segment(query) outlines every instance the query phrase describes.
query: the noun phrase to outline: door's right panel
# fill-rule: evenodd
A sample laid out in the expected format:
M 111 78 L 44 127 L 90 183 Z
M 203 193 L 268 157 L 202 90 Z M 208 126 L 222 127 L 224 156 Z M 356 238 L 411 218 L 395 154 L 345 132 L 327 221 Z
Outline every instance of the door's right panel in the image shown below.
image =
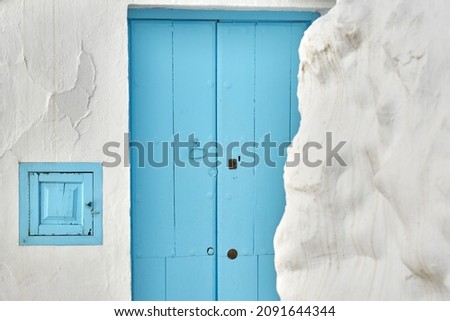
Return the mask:
M 296 97 L 298 62 L 297 47 L 307 25 L 295 23 L 219 23 L 217 30 L 218 47 L 217 52 L 218 101 L 217 106 L 217 132 L 218 142 L 225 148 L 231 144 L 239 144 L 229 156 L 224 151 L 223 164 L 219 167 L 218 186 L 218 300 L 277 300 L 273 242 L 274 233 L 284 211 L 285 203 L 285 196 L 283 184 L 283 171 L 286 148 L 291 139 L 292 134 L 298 130 L 299 122 Z M 227 252 L 231 249 L 235 249 L 239 255 L 234 259 L 227 258 Z M 236 169 L 230 169 L 227 162 L 231 158 L 237 161 Z

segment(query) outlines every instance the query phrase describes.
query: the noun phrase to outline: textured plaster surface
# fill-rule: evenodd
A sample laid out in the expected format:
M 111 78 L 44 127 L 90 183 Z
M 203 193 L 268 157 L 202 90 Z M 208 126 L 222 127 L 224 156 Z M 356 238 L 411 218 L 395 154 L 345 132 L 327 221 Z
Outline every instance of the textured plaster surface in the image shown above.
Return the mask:
M 276 266 L 278 274 L 277 287 L 283 300 L 450 300 L 450 136 L 450 55 L 449 2 L 444 0 L 427 2 L 416 0 L 340 0 L 330 12 L 316 21 L 306 33 L 300 47 L 301 65 L 299 94 L 302 125 L 290 151 L 289 157 L 302 152 L 302 146 L 309 141 L 324 142 L 325 132 L 332 131 L 334 141 L 348 140 L 341 154 L 349 166 L 292 167 L 284 169 L 287 194 L 287 207 L 275 239 Z
M 101 150 L 104 143 L 110 141 L 122 142 L 124 133 L 128 131 L 128 64 L 127 5 L 173 7 L 263 9 L 286 10 L 294 9 L 327 11 L 335 2 L 328 0 L 258 0 L 248 1 L 203 0 L 179 1 L 41 0 L 1 0 L 0 5 L 0 211 L 2 231 L 0 235 L 0 299 L 17 300 L 127 300 L 131 297 L 129 190 L 129 173 L 127 167 L 104 168 L 103 196 L 104 200 L 104 245 L 79 247 L 18 247 L 18 163 L 41 161 L 89 161 L 100 162 L 106 159 Z

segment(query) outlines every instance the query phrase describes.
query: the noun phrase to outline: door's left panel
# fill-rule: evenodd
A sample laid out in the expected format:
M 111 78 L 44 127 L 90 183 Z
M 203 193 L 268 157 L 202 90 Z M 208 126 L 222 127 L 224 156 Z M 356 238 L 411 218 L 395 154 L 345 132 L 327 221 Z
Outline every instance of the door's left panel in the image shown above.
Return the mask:
M 132 220 L 132 288 L 134 300 L 215 300 L 215 256 L 209 248 L 215 248 L 215 177 L 210 175 L 208 169 L 199 161 L 203 154 L 201 150 L 206 142 L 215 140 L 215 22 L 199 22 L 132 20 L 130 24 L 130 136 Z M 187 142 L 180 150 L 174 149 L 174 137 L 183 142 Z

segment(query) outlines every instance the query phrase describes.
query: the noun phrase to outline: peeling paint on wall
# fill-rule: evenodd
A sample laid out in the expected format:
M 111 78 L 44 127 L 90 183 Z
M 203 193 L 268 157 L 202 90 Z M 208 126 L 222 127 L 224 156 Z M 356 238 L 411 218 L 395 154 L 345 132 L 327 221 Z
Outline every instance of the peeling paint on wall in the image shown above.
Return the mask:
M 55 93 L 52 97 L 57 109 L 62 113 L 68 116 L 74 129 L 76 129 L 81 121 L 89 115 L 89 106 L 90 100 L 94 94 L 95 88 L 95 68 L 92 60 L 92 56 L 84 51 L 80 52 L 77 79 L 75 85 L 72 89 L 59 93 Z

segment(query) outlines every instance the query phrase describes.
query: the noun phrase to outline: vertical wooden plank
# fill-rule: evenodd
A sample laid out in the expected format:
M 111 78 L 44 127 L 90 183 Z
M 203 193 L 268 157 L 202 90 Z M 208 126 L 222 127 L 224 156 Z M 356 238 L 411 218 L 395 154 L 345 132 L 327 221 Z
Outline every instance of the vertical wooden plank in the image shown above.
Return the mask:
M 83 227 L 83 235 L 93 235 L 94 233 L 93 215 L 91 211 L 94 207 L 93 208 L 93 197 L 94 193 L 93 188 L 93 173 L 85 173 L 79 175 L 82 176 L 83 180 L 82 190 L 83 196 L 81 199 L 75 200 L 76 204 L 75 206 L 80 206 L 81 208 L 77 210 L 83 213 L 82 216 L 83 224 L 82 229 Z M 77 212 L 77 211 L 72 208 L 68 210 L 71 212 Z M 68 204 L 69 207 L 74 205 L 72 199 L 72 204 Z M 91 203 L 92 205 L 91 207 L 87 206 L 88 203 Z M 78 195 L 79 198 L 82 195 Z
M 241 145 L 246 142 L 254 142 L 254 47 L 255 23 L 218 23 L 218 30 L 218 111 L 217 128 L 218 142 L 226 149 L 231 143 Z M 230 156 L 225 155 L 221 158 L 222 164 L 219 168 L 218 185 L 218 256 L 225 256 L 229 248 L 236 248 L 241 255 L 253 255 L 253 247 L 254 183 L 254 169 L 252 165 L 253 158 L 241 153 L 238 148 L 234 148 Z M 236 170 L 229 170 L 226 163 L 228 158 L 241 159 Z M 242 162 L 248 162 L 247 167 L 242 166 Z M 253 151 L 253 147 L 248 149 Z
M 231 301 L 236 301 L 257 300 L 257 280 L 258 282 L 257 273 L 257 256 L 238 256 L 235 260 L 231 260 L 226 257 L 218 257 L 218 283 L 219 287 L 218 296 L 218 300 Z
M 166 300 L 166 291 L 165 287 L 166 277 L 166 258 L 135 258 L 133 262 L 132 295 L 132 299 L 140 301 L 149 300 L 155 300 L 159 301 Z
M 255 141 L 254 129 L 255 39 L 255 23 L 218 23 L 218 47 L 217 51 L 218 71 L 218 109 L 217 128 L 218 142 L 225 148 L 224 157 L 220 159 L 223 163 L 219 168 L 218 189 L 218 300 L 255 300 L 257 296 L 256 259 L 253 255 L 254 249 L 254 204 L 255 200 L 254 179 L 254 160 L 251 155 L 244 155 L 237 147 L 232 150 L 231 154 L 227 155 L 226 148 L 232 144 L 241 146 L 245 143 Z M 227 256 L 228 249 L 235 249 L 239 252 L 237 260 L 230 260 Z M 237 168 L 232 170 L 226 167 L 228 158 L 237 159 Z M 254 152 L 254 147 L 249 147 L 249 151 Z M 246 168 L 242 163 L 247 163 Z
M 39 177 L 37 173 L 31 172 L 29 175 L 29 182 L 30 186 L 29 189 L 30 205 L 29 228 L 28 235 L 39 235 L 39 221 L 40 213 L 39 199 L 40 195 L 39 186 Z
M 172 39 L 173 30 L 172 21 L 131 21 L 131 84 L 130 88 L 131 100 L 131 127 L 132 133 L 131 140 L 145 145 L 149 142 L 155 142 L 152 160 L 160 162 L 163 158 L 163 144 L 172 141 L 173 132 Z M 137 257 L 164 257 L 174 255 L 174 248 L 173 165 L 171 156 L 167 161 L 167 165 L 162 167 L 150 166 L 147 161 L 141 166 L 139 156 L 144 156 L 146 161 L 148 148 L 143 151 L 135 147 L 130 147 L 132 191 L 132 233 L 133 255 Z M 139 280 L 143 275 L 138 274 L 133 277 Z M 138 155 L 142 151 L 146 155 Z
M 255 186 L 256 192 L 255 215 L 255 253 L 260 254 L 273 254 L 273 239 L 275 230 L 284 211 L 285 203 L 285 196 L 283 184 L 283 169 L 285 161 L 284 150 L 279 150 L 283 143 L 289 141 L 290 101 L 290 55 L 291 25 L 284 23 L 259 23 L 256 27 L 256 69 L 255 88 L 256 92 L 255 99 L 255 131 L 257 140 L 260 144 L 257 151 L 261 161 L 255 169 Z
M 215 121 L 216 117 L 215 104 L 215 22 L 174 22 L 174 41 L 174 132 L 179 133 L 181 141 L 188 142 L 190 135 L 198 141 L 198 146 L 184 147 L 179 150 L 182 164 L 175 166 L 175 233 L 176 255 L 180 256 L 207 255 L 207 247 L 215 247 L 215 177 L 209 174 L 209 167 L 205 165 L 203 157 L 205 153 L 203 149 L 206 143 L 215 141 Z
M 215 279 L 214 266 L 215 264 L 213 256 L 205 256 L 201 257 L 185 257 L 167 258 L 167 300 L 173 300 L 177 301 L 181 300 L 206 301 L 215 299 Z
M 274 264 L 274 255 L 259 255 L 258 258 L 258 300 L 263 301 L 276 301 L 280 300 L 279 296 L 276 290 L 276 274 Z
M 299 59 L 299 48 L 300 42 L 307 27 L 307 23 L 291 23 L 291 60 L 291 107 L 290 142 L 298 131 L 299 127 L 300 127 L 301 117 L 298 106 L 299 104 L 297 93 L 298 88 Z

